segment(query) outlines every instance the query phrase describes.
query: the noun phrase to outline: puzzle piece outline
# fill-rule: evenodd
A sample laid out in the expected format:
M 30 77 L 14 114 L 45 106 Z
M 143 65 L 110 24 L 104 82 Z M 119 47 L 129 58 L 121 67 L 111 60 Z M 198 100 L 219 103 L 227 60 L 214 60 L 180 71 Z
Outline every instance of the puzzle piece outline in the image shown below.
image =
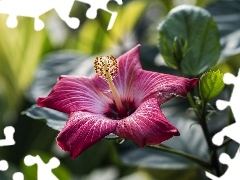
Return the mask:
M 0 139 L 0 147 L 5 146 L 10 146 L 15 144 L 14 135 L 15 131 L 14 127 L 10 126 L 6 126 L 3 131 L 5 138 L 6 139 Z M 5 160 L 0 160 L 0 171 L 7 171 L 9 167 L 9 166 L 8 162 Z M 24 180 L 24 175 L 20 172 L 15 172 L 12 176 L 13 180 Z
M 97 15 L 97 10 L 100 9 L 101 9 L 111 14 L 111 16 L 107 29 L 108 30 L 112 29 L 114 23 L 117 17 L 117 12 L 110 11 L 107 7 L 107 4 L 112 0 L 101 0 L 101 3 L 96 3 L 100 1 L 96 0 L 77 0 L 77 1 L 85 3 L 91 6 L 90 7 L 87 11 L 86 14 L 86 16 L 90 19 L 95 19 Z M 123 4 L 122 0 L 113 0 L 119 4 L 117 5 L 121 5 Z
M 214 175 L 206 171 L 205 173 L 208 178 L 211 178 L 211 180 L 230 180 L 228 179 L 238 180 L 240 176 L 240 172 L 238 168 L 240 167 L 240 145 L 239 147 L 234 157 L 234 158 L 231 159 L 229 155 L 225 153 L 222 153 L 219 158 L 219 161 L 223 164 L 228 165 L 228 169 L 227 170 L 221 177 L 217 177 Z
M 7 161 L 5 160 L 0 160 L 0 171 L 7 171 L 9 167 L 9 165 Z M 24 180 L 24 176 L 23 173 L 19 172 L 15 172 L 14 174 L 13 172 L 12 179 L 15 180 Z
M 31 166 L 35 164 L 37 164 L 37 179 L 40 180 L 44 180 L 48 179 L 55 180 L 60 180 L 52 173 L 52 169 L 56 168 L 60 165 L 60 161 L 55 157 L 52 157 L 49 161 L 49 162 L 45 164 L 42 160 L 39 155 L 34 156 L 30 155 L 26 155 L 24 159 L 24 162 L 26 166 Z M 0 160 L 0 171 L 4 171 L 8 170 L 9 166 L 8 162 L 5 160 Z M 24 180 L 24 174 L 20 172 L 16 172 L 12 175 L 12 179 L 15 180 Z
M 234 86 L 231 96 L 229 101 L 222 100 L 218 100 L 216 101 L 216 105 L 219 110 L 223 110 L 229 106 L 232 110 L 233 115 L 235 119 L 235 123 L 223 128 L 222 130 L 213 136 L 212 141 L 215 145 L 220 146 L 224 141 L 224 137 L 226 136 L 232 139 L 238 143 L 240 144 L 240 137 L 238 131 L 239 133 L 240 125 L 240 114 L 238 108 L 238 103 L 240 100 L 240 98 L 238 98 L 238 93 L 240 90 L 240 68 L 236 77 L 233 75 L 229 73 L 224 74 L 224 78 L 223 80 L 225 84 L 233 84 Z M 226 171 L 221 177 L 217 177 L 214 175 L 206 171 L 205 173 L 207 177 L 212 179 L 213 180 L 225 180 L 232 179 L 233 175 L 234 177 L 235 178 L 240 179 L 240 172 L 238 169 L 240 166 L 240 145 L 234 157 L 234 158 L 231 159 L 228 154 L 224 153 L 221 154 L 219 158 L 220 163 L 228 165 L 228 169 Z
M 42 160 L 39 155 L 34 156 L 30 155 L 26 155 L 28 156 L 25 156 L 24 161 L 25 165 L 30 166 L 37 164 L 37 179 L 40 180 L 44 180 L 48 179 L 55 180 L 60 180 L 52 173 L 52 169 L 53 169 L 57 168 L 60 164 L 60 162 L 56 157 L 52 157 L 49 161 L 49 162 L 45 164 Z
M 30 17 L 34 19 L 34 28 L 37 32 L 43 29 L 45 25 L 43 21 L 40 18 L 40 16 L 53 9 L 55 10 L 58 15 L 67 25 L 73 29 L 78 28 L 80 24 L 80 20 L 75 17 L 69 17 L 70 12 L 75 1 L 75 0 L 68 0 L 67 2 L 64 0 L 7 0 L 0 0 L 0 14 L 7 14 L 9 15 L 7 19 L 6 23 L 9 28 L 13 28 L 17 27 L 18 23 L 17 17 L 20 16 L 26 17 Z M 111 17 L 107 29 L 108 30 L 112 29 L 114 23 L 117 17 L 118 13 L 114 11 L 110 11 L 107 7 L 107 5 L 111 0 L 101 0 L 101 3 L 99 3 L 99 0 L 76 0 L 76 1 L 84 3 L 90 5 L 90 8 L 87 10 L 86 15 L 89 19 L 95 19 L 97 15 L 97 10 L 101 9 L 111 14 Z M 122 0 L 112 0 L 114 1 L 121 5 L 123 4 Z
M 219 110 L 223 110 L 229 106 L 231 108 L 235 121 L 236 122 L 224 128 L 213 137 L 213 143 L 219 146 L 223 143 L 224 139 L 224 136 L 226 136 L 232 139 L 240 144 L 240 139 L 238 135 L 236 130 L 240 128 L 240 114 L 238 109 L 238 105 L 237 105 L 240 100 L 238 93 L 240 90 L 240 68 L 236 77 L 233 75 L 229 73 L 224 74 L 224 76 L 223 80 L 225 84 L 234 84 L 234 87 L 229 101 L 222 100 L 218 100 L 216 101 L 216 105 Z
M 39 155 L 34 156 L 28 155 L 24 158 L 24 161 L 25 165 L 30 166 L 37 164 L 37 174 L 38 180 L 44 180 L 46 179 L 46 175 L 48 175 L 47 179 L 55 180 L 59 180 L 58 179 L 52 172 L 52 169 L 56 168 L 60 165 L 60 161 L 57 158 L 53 157 L 51 158 L 47 164 L 45 164 L 42 160 Z M 15 128 L 11 126 L 6 126 L 3 131 L 5 138 L 6 139 L 0 139 L 0 147 L 3 146 L 10 146 L 15 144 L 14 136 L 15 130 Z M 7 171 L 9 167 L 9 163 L 5 160 L 0 160 L 0 171 Z M 20 172 L 15 172 L 14 174 L 13 172 L 12 179 L 15 180 L 24 180 L 24 174 Z
M 6 126 L 8 127 L 5 127 L 3 131 L 4 133 L 5 139 L 0 139 L 0 147 L 5 146 L 10 146 L 15 144 L 14 135 L 15 131 L 14 127 L 10 126 Z

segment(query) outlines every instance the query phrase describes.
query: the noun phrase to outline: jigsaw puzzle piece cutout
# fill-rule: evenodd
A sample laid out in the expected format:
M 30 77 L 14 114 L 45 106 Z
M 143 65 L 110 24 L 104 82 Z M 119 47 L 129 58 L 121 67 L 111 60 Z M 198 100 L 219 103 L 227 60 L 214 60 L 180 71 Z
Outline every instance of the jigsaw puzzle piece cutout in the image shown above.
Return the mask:
M 54 1 L 42 0 L 20 0 L 22 1 L 16 0 L 4 0 L 0 1 L 0 13 L 4 14 L 8 14 L 9 16 L 6 23 L 9 28 L 15 28 L 18 24 L 17 16 L 29 17 L 34 18 L 34 27 L 36 31 L 43 29 L 44 25 L 43 21 L 39 19 L 39 16 L 43 15 L 43 14 L 52 9 L 53 9 L 54 5 Z
M 223 100 L 217 100 L 216 103 L 216 105 L 219 110 L 223 110 L 227 108 L 229 105 L 230 107 L 230 102 Z
M 24 176 L 21 172 L 18 172 L 14 173 L 12 177 L 13 179 L 14 180 L 24 180 Z
M 219 146 L 223 144 L 224 140 L 225 135 L 226 136 L 232 139 L 240 144 L 240 138 L 239 134 L 240 124 L 240 115 L 238 103 L 240 102 L 240 97 L 238 94 L 240 90 L 240 68 L 237 77 L 227 72 L 224 76 L 223 80 L 225 84 L 232 84 L 234 85 L 232 93 L 229 102 L 222 100 L 217 100 L 216 105 L 219 110 L 223 110 L 224 109 L 229 105 L 231 109 L 236 122 L 224 128 L 219 132 L 213 136 L 212 141 L 215 144 Z M 221 177 L 217 177 L 212 174 L 205 172 L 206 176 L 213 180 L 227 180 L 231 179 L 236 180 L 240 179 L 240 173 L 239 169 L 240 165 L 240 148 L 238 148 L 238 150 L 235 156 L 232 160 L 229 155 L 225 153 L 222 153 L 219 158 L 220 163 L 228 165 L 228 169 L 227 170 Z
M 107 9 L 110 11 L 115 11 L 115 12 L 119 9 L 117 7 L 123 4 L 122 0 L 118 1 L 120 0 L 110 0 L 107 4 Z
M 8 167 L 8 162 L 5 160 L 1 160 L 0 163 L 0 171 L 6 171 L 7 170 L 9 166 Z
M 240 137 L 239 133 L 240 127 L 240 123 L 234 123 L 224 128 L 219 132 L 213 136 L 212 141 L 215 145 L 220 146 L 224 141 L 224 137 L 226 136 L 240 144 Z
M 0 139 L 0 146 L 7 146 L 14 145 L 15 143 L 14 137 L 13 137 L 15 130 L 12 126 L 8 126 L 4 128 L 4 131 L 5 139 Z
M 9 166 L 7 161 L 5 160 L 1 160 L 0 163 L 0 171 L 4 171 L 8 170 Z M 20 172 L 15 172 L 12 177 L 13 180 L 24 180 L 24 175 Z
M 6 25 L 10 28 L 16 28 L 18 24 L 17 16 L 9 15 L 8 19 L 7 17 Z M 35 17 L 34 20 L 34 29 L 37 31 L 39 31 L 43 29 L 45 25 L 44 22 L 37 17 Z
M 39 31 L 43 29 L 45 25 L 43 21 L 38 18 L 34 18 L 34 29 L 37 31 Z
M 240 69 L 237 77 L 229 73 L 224 74 L 224 76 L 223 80 L 225 84 L 233 84 L 234 86 L 231 97 L 229 101 L 229 102 L 222 100 L 218 100 L 216 101 L 216 105 L 219 110 L 223 110 L 228 106 L 230 106 L 234 117 L 236 122 L 240 121 L 240 115 L 239 106 L 240 98 L 239 94 L 240 90 Z
M 228 85 L 232 84 L 236 84 L 237 83 L 237 79 L 239 79 L 232 74 L 230 73 L 225 73 L 223 79 L 224 83 Z
M 9 28 L 15 28 L 18 24 L 17 16 L 29 17 L 34 18 L 34 29 L 37 31 L 42 30 L 44 27 L 44 23 L 39 17 L 45 13 L 53 9 L 55 9 L 60 18 L 67 23 L 68 26 L 74 29 L 78 27 L 80 23 L 79 19 L 73 17 L 69 17 L 70 12 L 72 8 L 74 1 L 75 0 L 67 0 L 69 1 L 63 0 L 14 0 L 3 0 L 1 1 L 0 2 L 0 13 L 4 14 L 8 14 L 9 16 L 6 23 Z
M 107 6 L 110 0 L 100 0 L 102 1 L 96 0 L 78 0 L 76 1 L 82 2 L 86 4 L 90 5 L 90 7 L 87 11 L 86 13 L 86 17 L 90 19 L 95 19 L 97 16 L 97 12 L 100 8 L 101 9 L 111 14 L 111 16 L 107 29 L 108 30 L 112 29 L 112 28 L 117 17 L 117 14 L 119 13 L 109 10 Z M 122 0 L 114 0 L 120 5 L 122 5 Z
M 223 143 L 224 139 L 224 136 L 226 136 L 232 139 L 240 144 L 240 137 L 238 131 L 239 133 L 240 125 L 240 114 L 239 107 L 238 103 L 240 102 L 240 96 L 238 95 L 240 91 L 240 69 L 237 77 L 229 73 L 224 74 L 224 76 L 223 80 L 225 84 L 232 84 L 234 85 L 231 97 L 230 96 L 230 101 L 218 100 L 216 101 L 216 105 L 219 110 L 223 110 L 228 106 L 230 106 L 231 109 L 236 122 L 224 128 L 212 138 L 213 143 L 219 146 Z
M 56 158 L 55 157 L 51 158 L 47 164 L 44 163 L 40 157 L 41 156 L 36 155 L 36 156 L 27 155 L 24 159 L 24 161 L 25 165 L 30 166 L 37 164 L 37 174 L 38 180 L 44 180 L 49 179 L 54 180 L 58 180 L 58 178 L 52 173 L 52 169 L 56 168 L 60 165 L 60 161 Z
M 219 158 L 219 161 L 223 164 L 229 165 L 227 170 L 221 177 L 217 177 L 213 175 L 210 173 L 206 172 L 206 176 L 212 180 L 228 180 L 230 179 L 235 180 L 239 180 L 240 178 L 240 173 L 239 169 L 240 165 L 240 149 L 239 147 L 236 153 L 236 154 L 232 160 L 229 155 L 225 153 L 222 153 Z
M 7 19 L 6 24 L 9 28 L 13 28 L 17 27 L 18 23 L 17 17 L 15 16 L 9 15 Z
M 9 16 L 6 23 L 9 28 L 15 28 L 18 24 L 17 16 L 21 16 L 34 18 L 34 29 L 37 31 L 44 29 L 44 23 L 39 17 L 50 10 L 54 9 L 62 20 L 66 22 L 67 25 L 73 29 L 79 28 L 80 23 L 80 19 L 73 17 L 69 17 L 71 10 L 75 0 L 33 0 L 2 0 L 0 3 L 0 13 L 4 14 L 8 14 Z M 90 8 L 87 10 L 86 15 L 89 19 L 95 19 L 97 15 L 97 10 L 101 9 L 111 14 L 111 17 L 107 29 L 108 30 L 112 29 L 114 23 L 117 17 L 117 12 L 110 10 L 107 6 L 110 0 L 76 0 L 90 5 Z M 123 4 L 122 0 L 113 0 L 119 5 Z
M 74 29 L 78 28 L 80 24 L 80 20 L 78 18 L 72 17 L 69 16 L 72 8 L 74 4 L 75 0 L 58 0 L 58 3 L 55 4 L 54 8 L 57 13 L 62 20 L 66 22 L 66 23 L 70 28 Z

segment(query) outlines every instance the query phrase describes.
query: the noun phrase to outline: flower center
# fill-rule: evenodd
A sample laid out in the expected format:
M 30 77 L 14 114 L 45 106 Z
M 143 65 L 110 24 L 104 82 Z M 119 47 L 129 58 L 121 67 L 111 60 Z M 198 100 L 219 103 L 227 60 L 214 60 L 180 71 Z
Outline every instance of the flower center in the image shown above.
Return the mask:
M 117 109 L 119 113 L 125 113 L 126 112 L 122 103 L 119 95 L 115 87 L 113 82 L 113 78 L 117 76 L 118 68 L 118 66 L 116 58 L 111 55 L 112 56 L 104 56 L 96 57 L 96 59 L 94 61 L 94 66 L 95 70 L 99 77 L 103 78 L 108 84 L 114 99 Z
M 103 114 L 107 117 L 115 120 L 119 120 L 131 115 L 131 114 L 135 112 L 136 108 L 136 107 L 133 101 L 129 100 L 123 100 L 123 102 L 122 102 L 124 106 L 126 114 L 125 112 L 125 114 L 119 113 L 117 109 L 116 104 L 110 104 L 108 110 Z

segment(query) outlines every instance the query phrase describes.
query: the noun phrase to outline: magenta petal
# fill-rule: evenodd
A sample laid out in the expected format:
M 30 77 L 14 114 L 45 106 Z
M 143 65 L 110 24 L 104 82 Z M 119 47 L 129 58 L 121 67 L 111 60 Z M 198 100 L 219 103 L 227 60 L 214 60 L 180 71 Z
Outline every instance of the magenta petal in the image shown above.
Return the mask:
M 191 88 L 192 88 L 197 84 L 198 80 L 197 78 L 191 79 L 181 77 L 172 75 L 159 73 L 142 70 L 143 71 L 139 71 L 135 84 L 134 92 L 138 95 L 134 97 L 135 104 L 139 105 L 146 100 L 152 97 L 158 98 L 160 104 L 164 103 L 165 102 L 173 97 L 178 96 L 186 97 Z
M 139 53 L 140 45 L 138 45 L 133 48 L 124 54 L 117 58 L 118 64 L 118 76 L 113 79 L 114 84 L 118 92 L 118 93 L 122 100 L 133 99 L 134 93 L 133 89 L 136 76 L 139 70 L 142 70 L 142 65 L 141 67 Z M 98 88 L 105 92 L 109 91 L 108 87 L 105 86 L 106 82 L 100 82 L 95 75 L 94 80 L 98 81 L 95 83 Z
M 138 45 L 118 58 L 118 65 L 119 67 L 118 76 L 113 80 L 116 87 L 121 98 L 125 100 L 133 97 L 133 96 L 135 92 L 133 91 L 135 79 L 138 72 L 138 71 L 142 69 L 142 67 L 140 63 L 140 59 L 139 55 L 140 45 Z
M 85 111 L 94 113 L 98 113 L 102 114 L 107 111 L 109 104 L 113 103 L 111 99 L 107 97 L 104 93 L 97 88 L 94 82 L 91 78 L 84 77 L 62 76 L 59 79 L 59 80 L 50 93 L 46 98 L 38 98 L 38 106 L 46 107 L 57 110 L 62 112 L 69 113 L 77 111 Z
M 69 118 L 66 124 L 57 137 L 57 142 L 60 147 L 64 150 L 69 152 L 69 153 L 72 158 L 76 158 L 78 155 L 91 146 L 95 143 L 114 131 L 115 131 L 118 122 L 107 118 L 103 116 L 85 112 L 75 112 L 70 114 Z
M 141 105 L 134 113 L 126 118 L 119 121 L 115 134 L 121 137 L 126 139 L 133 140 L 138 146 L 143 147 L 147 144 L 150 145 L 157 145 L 166 140 L 174 136 L 176 136 L 180 135 L 177 129 L 169 122 L 161 111 L 159 106 L 158 103 L 157 99 L 153 98 L 152 98 L 141 104 Z

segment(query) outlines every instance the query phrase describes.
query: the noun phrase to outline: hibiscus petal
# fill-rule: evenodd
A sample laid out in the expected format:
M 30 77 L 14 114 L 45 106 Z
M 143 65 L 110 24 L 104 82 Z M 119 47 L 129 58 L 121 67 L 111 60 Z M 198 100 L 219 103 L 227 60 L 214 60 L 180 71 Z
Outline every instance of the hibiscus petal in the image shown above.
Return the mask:
M 133 89 L 135 79 L 138 71 L 142 69 L 142 67 L 140 63 L 140 59 L 139 54 L 140 45 L 138 45 L 133 48 L 124 54 L 117 58 L 118 64 L 118 76 L 113 79 L 114 84 L 118 92 L 118 93 L 122 100 L 125 100 L 132 99 L 133 93 L 132 89 Z M 105 86 L 106 82 L 99 82 L 99 81 L 95 84 L 99 87 L 98 88 L 105 92 L 109 91 L 108 87 Z M 97 80 L 97 76 L 95 76 L 93 80 Z M 110 96 L 111 98 L 111 94 L 107 94 Z
M 91 78 L 84 77 L 64 76 L 60 76 L 59 80 L 50 93 L 46 98 L 38 98 L 38 106 L 46 107 L 60 111 L 65 113 L 69 113 L 77 111 L 85 111 L 94 113 L 98 113 L 102 114 L 107 111 L 109 104 L 113 103 L 111 99 L 108 97 L 101 91 L 97 88 L 95 84 Z
M 152 98 L 142 104 L 133 114 L 126 118 L 119 121 L 118 125 L 114 134 L 118 135 L 118 136 L 126 139 L 133 140 L 138 146 L 143 147 L 147 144 L 152 145 L 157 145 L 166 140 L 174 136 L 176 136 L 180 135 L 177 129 L 169 122 L 161 111 L 159 106 L 158 103 L 157 99 L 153 98 Z
M 152 97 L 154 97 L 158 98 L 160 104 L 164 103 L 165 102 L 173 97 L 177 96 L 181 96 L 186 97 L 191 88 L 192 88 L 196 85 L 198 80 L 197 78 L 191 79 L 165 74 L 141 70 L 138 74 L 135 82 L 134 93 L 138 95 L 134 97 L 134 101 L 138 107 L 141 103 Z
M 132 49 L 124 54 L 118 58 L 118 66 L 119 68 L 118 72 L 118 76 L 113 80 L 117 90 L 120 96 L 123 100 L 128 100 L 126 99 L 132 98 L 134 92 L 133 91 L 135 79 L 138 72 L 138 71 L 142 69 L 142 67 L 140 63 L 140 59 L 139 55 L 140 45 L 137 45 Z
M 91 146 L 95 143 L 114 131 L 115 131 L 117 125 L 117 121 L 109 119 L 100 115 L 92 114 L 93 113 L 82 112 L 78 111 L 80 112 L 75 112 L 70 114 L 69 118 L 66 124 L 57 137 L 57 142 L 60 147 L 64 150 L 69 152 L 69 154 L 72 158 L 76 158 L 78 155 Z

